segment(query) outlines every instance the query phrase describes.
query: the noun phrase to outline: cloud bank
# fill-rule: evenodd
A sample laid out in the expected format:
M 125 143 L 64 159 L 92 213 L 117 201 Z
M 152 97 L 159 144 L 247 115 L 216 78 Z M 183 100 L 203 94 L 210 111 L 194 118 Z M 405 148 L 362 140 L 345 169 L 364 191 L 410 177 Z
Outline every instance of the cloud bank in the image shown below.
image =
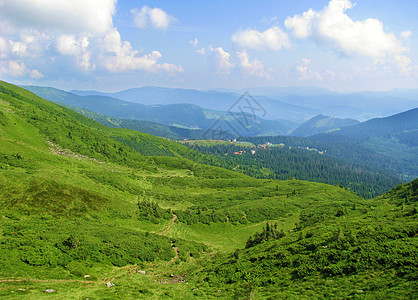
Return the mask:
M 36 0 L 0 0 L 0 53 L 1 73 L 19 77 L 43 78 L 42 73 L 33 68 L 34 64 L 49 71 L 57 70 L 63 67 L 73 68 L 75 64 L 81 72 L 90 72 L 96 70 L 106 71 L 111 73 L 140 71 L 145 72 L 183 72 L 183 67 L 172 64 L 158 62 L 163 55 L 157 50 L 152 50 L 149 54 L 133 49 L 130 43 L 122 40 L 120 34 L 113 24 L 113 19 L 116 9 L 116 0 Z M 141 14 L 143 14 L 143 24 L 159 29 L 166 29 L 174 19 L 159 8 L 150 8 L 145 6 L 140 10 L 132 10 L 139 13 L 135 16 L 135 23 L 139 27 Z M 40 64 L 45 56 L 51 59 L 42 66 Z M 61 57 L 72 57 L 72 60 L 58 59 Z M 54 65 L 58 61 L 62 65 Z M 40 58 L 38 62 L 35 58 Z
M 294 36 L 300 39 L 311 38 L 319 42 L 330 42 L 340 51 L 348 55 L 360 55 L 373 58 L 377 62 L 384 63 L 388 60 L 395 61 L 406 72 L 411 59 L 403 55 L 406 49 L 393 33 L 385 33 L 383 24 L 380 20 L 372 18 L 360 21 L 353 21 L 345 12 L 349 9 L 353 8 L 354 4 L 349 0 L 332 0 L 323 10 L 317 11 L 310 9 L 302 14 L 289 17 L 285 20 L 285 26 L 292 31 Z
M 288 48 L 290 45 L 289 37 L 283 30 L 276 26 L 273 26 L 265 31 L 261 32 L 252 29 L 248 29 L 241 31 L 239 31 L 232 35 L 231 39 L 238 47 L 246 49 L 265 50 L 279 50 L 283 48 Z
M 136 8 L 132 9 L 131 12 L 134 17 L 134 22 L 137 27 L 143 29 L 149 27 L 157 29 L 165 30 L 169 28 L 170 24 L 177 20 L 176 19 L 163 10 L 159 8 L 151 8 L 147 6 L 143 6 L 140 10 Z

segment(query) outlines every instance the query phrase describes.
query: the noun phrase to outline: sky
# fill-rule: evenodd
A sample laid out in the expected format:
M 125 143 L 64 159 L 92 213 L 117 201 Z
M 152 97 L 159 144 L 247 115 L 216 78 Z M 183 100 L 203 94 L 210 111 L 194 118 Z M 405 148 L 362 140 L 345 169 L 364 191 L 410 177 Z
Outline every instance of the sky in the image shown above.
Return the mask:
M 75 89 L 111 92 L 140 86 L 155 86 L 202 89 L 242 89 L 252 87 L 314 86 L 344 92 L 367 90 L 388 90 L 396 88 L 418 88 L 418 0 L 396 0 L 330 0 L 218 1 L 193 1 L 189 0 L 167 1 L 87 0 L 0 0 L 0 79 L 17 84 L 49 86 L 67 90 Z

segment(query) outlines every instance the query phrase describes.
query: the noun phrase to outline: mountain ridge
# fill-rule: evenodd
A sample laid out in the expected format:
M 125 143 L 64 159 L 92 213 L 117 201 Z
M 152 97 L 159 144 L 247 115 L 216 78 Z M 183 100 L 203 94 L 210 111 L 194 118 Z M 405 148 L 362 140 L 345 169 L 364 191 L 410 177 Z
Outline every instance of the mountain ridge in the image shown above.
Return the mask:
M 343 127 L 346 127 L 359 124 L 360 122 L 356 120 L 350 119 L 344 119 L 334 118 L 320 114 L 312 118 L 301 125 L 293 131 L 290 135 L 304 137 L 312 136 L 312 135 L 320 133 L 325 133 L 331 131 L 335 131 L 339 130 Z

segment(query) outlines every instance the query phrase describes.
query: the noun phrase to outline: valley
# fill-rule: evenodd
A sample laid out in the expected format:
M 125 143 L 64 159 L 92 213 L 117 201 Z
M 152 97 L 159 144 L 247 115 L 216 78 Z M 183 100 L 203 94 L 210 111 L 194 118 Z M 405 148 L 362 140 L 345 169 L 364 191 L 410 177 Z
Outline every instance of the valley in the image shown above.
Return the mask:
M 416 180 L 371 200 L 366 200 L 339 186 L 287 178 L 287 180 L 255 179 L 240 172 L 219 168 L 229 162 L 209 152 L 205 154 L 172 141 L 132 130 L 106 127 L 67 108 L 54 104 L 18 87 L 2 82 L 0 86 L 1 107 L 0 122 L 0 163 L 1 235 L 0 250 L 2 254 L 0 292 L 1 297 L 43 298 L 49 296 L 46 290 L 53 289 L 51 296 L 59 298 L 212 298 L 254 297 L 260 299 L 274 295 L 284 297 L 308 292 L 314 297 L 346 297 L 360 290 L 371 297 L 404 295 L 413 296 L 416 265 L 416 210 L 417 188 Z M 226 147 L 227 151 L 234 151 L 233 146 L 222 143 L 203 142 L 209 147 Z M 298 149 L 295 156 L 307 155 L 324 156 L 306 150 Z M 247 148 L 260 143 L 255 139 L 236 147 Z M 248 247 L 249 238 L 259 239 L 260 235 L 266 237 Z M 266 227 L 274 225 L 277 231 L 271 235 Z M 393 287 L 389 291 L 381 287 L 389 284 Z M 290 145 L 289 141 L 281 139 L 281 144 Z M 245 165 L 245 160 L 232 163 Z M 283 147 L 271 147 L 281 151 Z
M 326 299 L 418 299 L 418 29 L 416 0 L 235 1 L 0 0 L 0 299 L 13 300 L 223 299 L 227 300 Z

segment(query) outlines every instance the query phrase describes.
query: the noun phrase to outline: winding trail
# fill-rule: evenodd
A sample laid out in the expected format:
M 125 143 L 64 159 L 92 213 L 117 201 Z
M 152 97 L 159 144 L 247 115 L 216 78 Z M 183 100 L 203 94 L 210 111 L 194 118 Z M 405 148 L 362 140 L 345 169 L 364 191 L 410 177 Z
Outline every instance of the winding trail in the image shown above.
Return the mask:
M 0 279 L 0 282 L 29 282 L 27 281 L 34 282 L 71 282 L 90 283 L 96 283 L 96 281 L 87 280 L 71 279 L 44 279 L 46 280 L 40 279 L 31 279 L 27 278 L 29 279 Z
M 169 231 L 174 224 L 177 218 L 177 215 L 173 214 L 172 222 L 171 223 L 165 230 L 158 234 L 161 235 L 162 235 Z M 173 249 L 175 252 L 175 257 L 171 260 L 172 262 L 178 259 L 179 257 L 179 252 L 178 247 L 176 247 L 173 241 L 170 242 L 172 243 L 171 245 Z
M 174 243 L 172 243 L 172 247 L 175 252 L 175 257 L 171 260 L 172 262 L 178 259 L 179 257 L 179 252 L 178 247 L 175 247 Z
M 162 235 L 169 231 L 174 224 L 176 219 L 177 219 L 177 217 L 174 213 L 173 216 L 172 222 L 165 230 L 158 234 L 161 235 Z

